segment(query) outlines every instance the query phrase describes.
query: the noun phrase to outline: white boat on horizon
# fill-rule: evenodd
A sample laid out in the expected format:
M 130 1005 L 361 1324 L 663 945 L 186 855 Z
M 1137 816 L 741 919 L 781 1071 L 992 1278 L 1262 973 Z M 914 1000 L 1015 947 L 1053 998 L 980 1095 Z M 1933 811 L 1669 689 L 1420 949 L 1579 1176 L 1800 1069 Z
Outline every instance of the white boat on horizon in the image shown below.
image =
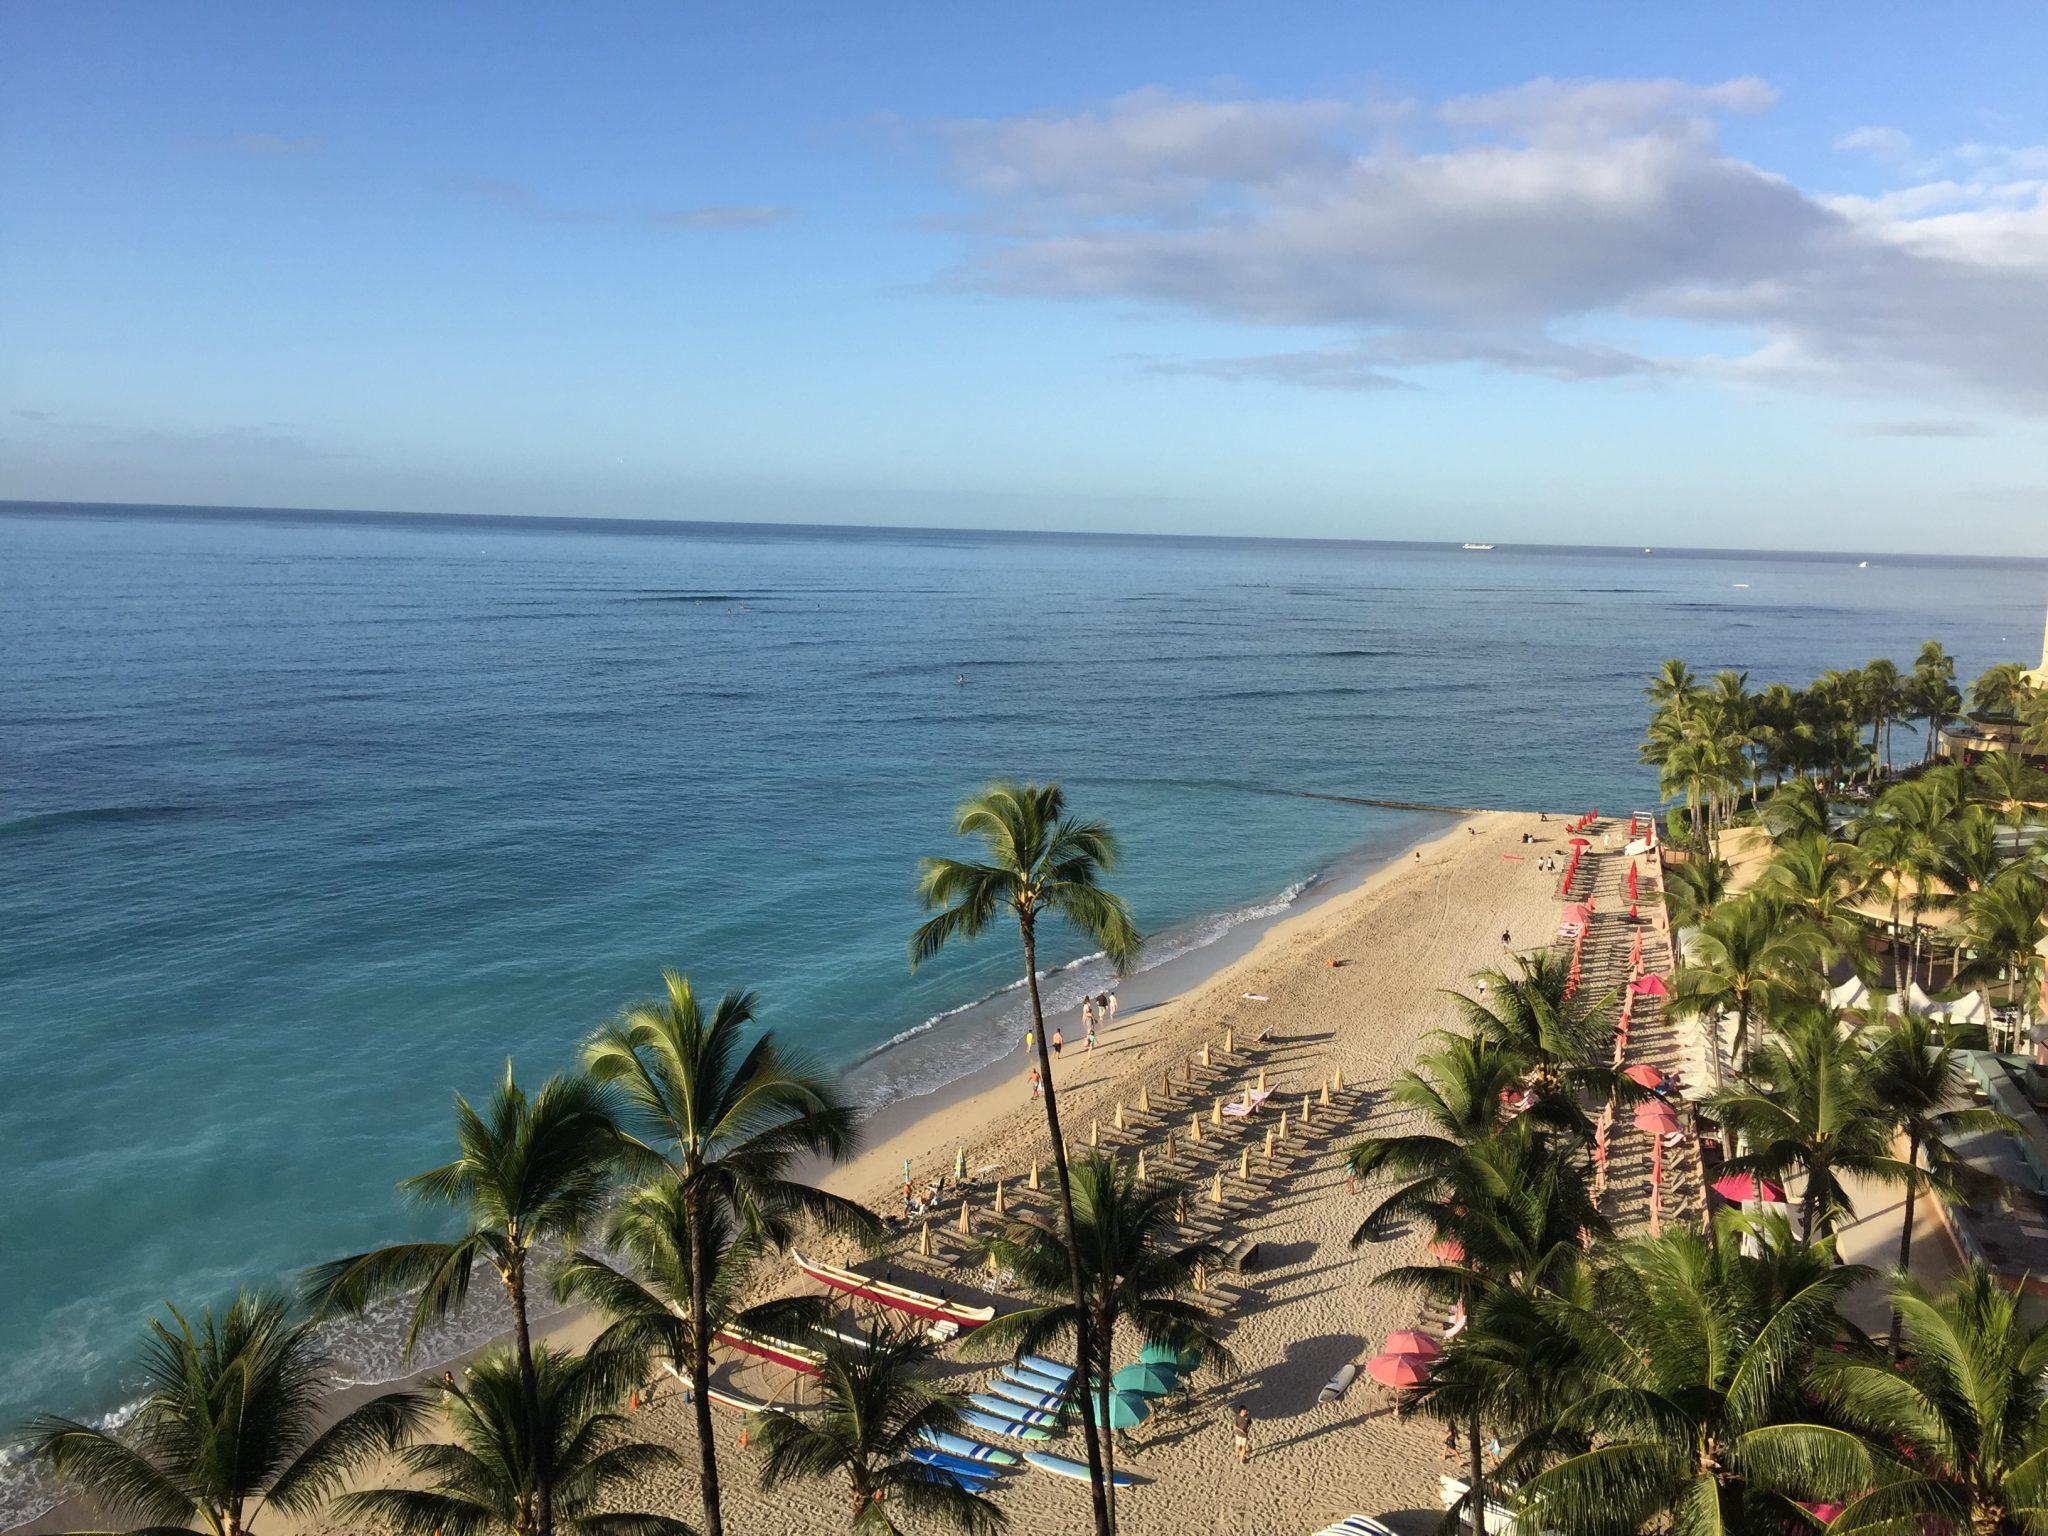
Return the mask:
M 1462 549 L 1466 551 L 1485 552 L 1495 550 L 1495 545 L 1491 543 L 1467 542 L 1462 545 Z

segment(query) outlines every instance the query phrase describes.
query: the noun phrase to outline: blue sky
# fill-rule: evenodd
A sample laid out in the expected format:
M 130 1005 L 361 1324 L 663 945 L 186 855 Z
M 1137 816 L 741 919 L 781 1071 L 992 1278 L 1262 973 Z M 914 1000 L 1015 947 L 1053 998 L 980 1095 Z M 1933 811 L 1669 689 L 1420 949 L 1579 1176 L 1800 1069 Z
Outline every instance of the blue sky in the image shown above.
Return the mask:
M 2048 200 L 2048 12 L 2034 6 L 1742 5 L 531 5 L 8 3 L 0 21 L 0 497 L 1425 538 L 2048 552 Z

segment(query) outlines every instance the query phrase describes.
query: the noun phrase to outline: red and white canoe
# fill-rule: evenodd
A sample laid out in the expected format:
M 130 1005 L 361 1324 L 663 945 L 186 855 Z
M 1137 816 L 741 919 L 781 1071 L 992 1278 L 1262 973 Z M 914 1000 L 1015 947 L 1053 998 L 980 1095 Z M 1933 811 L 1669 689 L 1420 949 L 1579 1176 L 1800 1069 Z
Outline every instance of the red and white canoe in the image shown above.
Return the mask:
M 820 1351 L 785 1340 L 739 1328 L 733 1327 L 719 1330 L 714 1338 L 729 1347 L 801 1373 L 815 1375 L 821 1371 L 826 1358 Z
M 951 1323 L 964 1330 L 992 1321 L 997 1310 L 992 1306 L 970 1306 L 866 1276 L 851 1270 L 809 1259 L 793 1249 L 790 1256 L 801 1273 L 823 1285 L 934 1323 Z

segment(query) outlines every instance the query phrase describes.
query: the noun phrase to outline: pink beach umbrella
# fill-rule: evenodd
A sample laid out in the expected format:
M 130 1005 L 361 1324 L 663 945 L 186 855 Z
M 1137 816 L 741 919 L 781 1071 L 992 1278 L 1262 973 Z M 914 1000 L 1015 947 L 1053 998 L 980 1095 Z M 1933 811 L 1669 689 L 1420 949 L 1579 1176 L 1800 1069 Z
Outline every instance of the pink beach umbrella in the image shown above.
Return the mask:
M 1664 977 L 1656 973 L 1647 973 L 1628 984 L 1630 990 L 1639 995 L 1662 997 L 1669 995 L 1670 989 Z
M 1437 1358 L 1442 1352 L 1441 1346 L 1435 1338 L 1416 1330 L 1402 1330 L 1388 1333 L 1382 1356 L 1411 1356 L 1427 1360 Z
M 1426 1379 L 1428 1362 L 1412 1355 L 1382 1354 L 1369 1361 L 1366 1368 L 1369 1375 L 1380 1384 L 1396 1390 L 1406 1390 L 1418 1386 Z
M 1725 1174 L 1714 1181 L 1711 1187 L 1715 1192 L 1731 1202 L 1744 1203 L 1759 1199 L 1759 1182 L 1754 1174 L 1743 1172 Z M 1774 1180 L 1764 1180 L 1761 1184 L 1761 1198 L 1763 1202 L 1773 1204 L 1787 1204 L 1787 1197 L 1783 1185 Z
M 1432 1242 L 1428 1247 L 1429 1254 L 1445 1264 L 1455 1264 L 1463 1261 L 1465 1253 L 1462 1243 L 1454 1237 L 1445 1237 Z
M 1660 1069 L 1648 1064 L 1634 1064 L 1625 1069 L 1624 1075 L 1642 1087 L 1654 1090 L 1659 1088 L 1666 1082 L 1666 1074 Z
M 1636 1127 L 1648 1134 L 1661 1136 L 1679 1130 L 1679 1123 L 1676 1116 L 1668 1106 L 1658 1101 L 1637 1105 L 1632 1116 Z
M 1841 1515 L 1845 1506 L 1839 1502 L 1827 1501 L 1809 1501 L 1801 1500 L 1795 1502 L 1821 1525 L 1828 1525 Z

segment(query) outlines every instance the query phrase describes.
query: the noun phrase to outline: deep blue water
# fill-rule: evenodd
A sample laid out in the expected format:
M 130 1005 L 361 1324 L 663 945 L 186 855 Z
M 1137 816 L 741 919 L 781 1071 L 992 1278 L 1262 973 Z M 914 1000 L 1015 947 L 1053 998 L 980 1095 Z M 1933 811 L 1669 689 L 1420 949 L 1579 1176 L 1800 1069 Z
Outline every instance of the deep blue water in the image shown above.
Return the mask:
M 1124 837 L 1123 889 L 1146 927 L 1183 946 L 1362 846 L 1395 846 L 1425 823 L 1297 792 L 1552 808 L 1647 805 L 1654 784 L 1634 761 L 1643 677 L 1666 654 L 1790 681 L 1942 637 L 1971 673 L 1991 660 L 2035 656 L 2048 577 L 2043 564 L 1629 553 L 719 526 L 82 512 L 10 507 L 0 523 L 0 1425 L 36 1408 L 99 1412 L 119 1401 L 139 1322 L 164 1298 L 195 1303 L 404 1230 L 391 1183 L 444 1153 L 451 1089 L 484 1093 L 509 1054 L 528 1078 L 568 1065 L 582 1033 L 676 965 L 710 988 L 759 988 L 764 1018 L 838 1064 L 1016 979 L 1008 935 L 906 974 L 915 856 L 949 848 L 948 807 L 990 775 L 1052 776 Z M 944 1019 L 867 1080 L 901 1092 L 984 1059 L 992 1042 L 949 1037 Z

